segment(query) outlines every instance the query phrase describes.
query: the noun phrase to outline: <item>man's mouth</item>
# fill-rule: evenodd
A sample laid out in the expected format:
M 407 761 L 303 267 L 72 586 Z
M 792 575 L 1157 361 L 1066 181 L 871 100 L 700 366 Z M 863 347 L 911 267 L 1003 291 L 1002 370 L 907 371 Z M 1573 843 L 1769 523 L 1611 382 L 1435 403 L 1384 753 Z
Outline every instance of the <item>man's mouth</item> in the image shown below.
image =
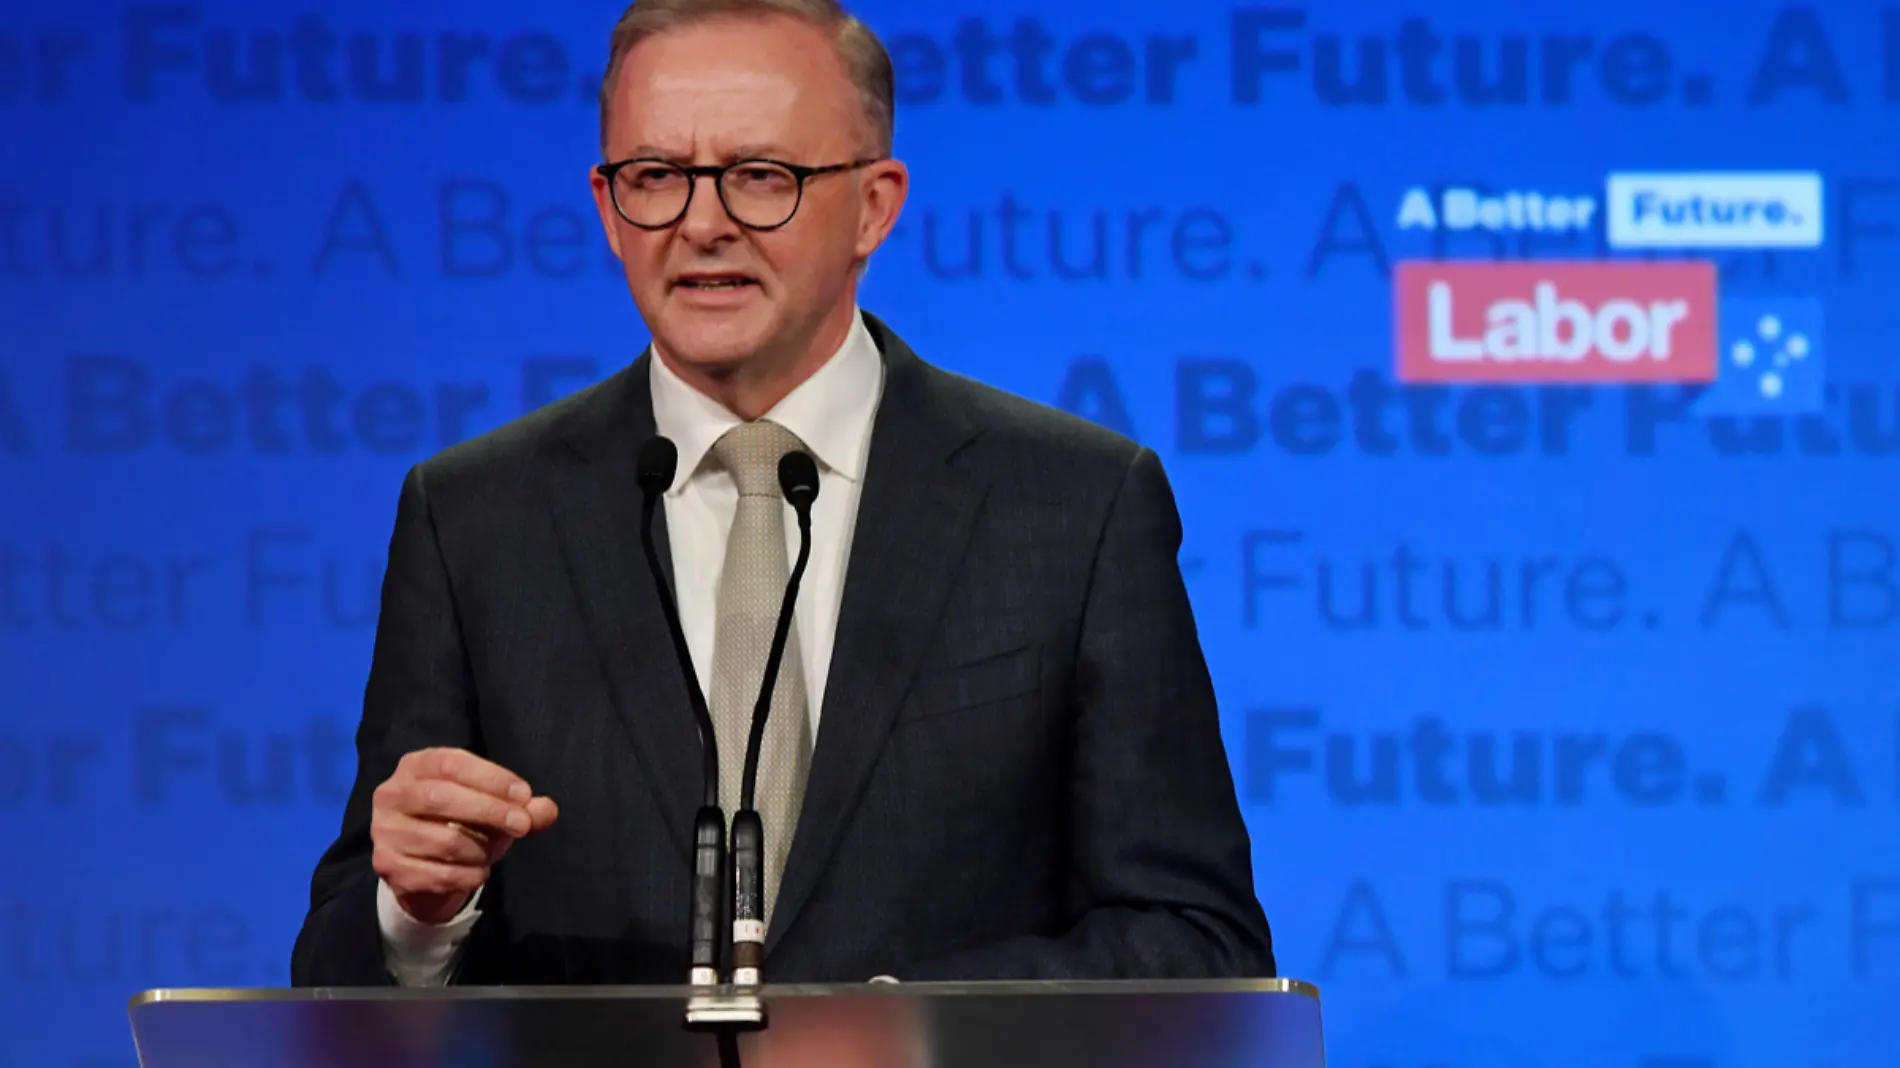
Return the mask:
M 741 274 L 721 272 L 722 273 L 698 273 L 679 276 L 674 283 L 676 287 L 700 290 L 729 290 L 757 284 L 755 279 Z

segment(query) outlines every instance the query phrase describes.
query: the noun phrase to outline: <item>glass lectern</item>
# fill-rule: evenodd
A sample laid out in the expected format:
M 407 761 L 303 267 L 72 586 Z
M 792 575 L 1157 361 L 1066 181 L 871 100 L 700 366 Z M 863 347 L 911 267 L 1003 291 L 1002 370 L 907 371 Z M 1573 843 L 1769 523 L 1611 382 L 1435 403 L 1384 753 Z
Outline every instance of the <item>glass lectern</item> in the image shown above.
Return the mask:
M 764 1026 L 721 1034 L 687 1027 L 685 1010 L 695 991 L 685 987 L 480 987 L 440 989 L 152 990 L 133 998 L 128 1010 L 141 1068 L 795 1068 L 1324 1068 L 1318 989 L 1298 980 L 1251 981 L 939 983 L 763 986 L 757 990 Z

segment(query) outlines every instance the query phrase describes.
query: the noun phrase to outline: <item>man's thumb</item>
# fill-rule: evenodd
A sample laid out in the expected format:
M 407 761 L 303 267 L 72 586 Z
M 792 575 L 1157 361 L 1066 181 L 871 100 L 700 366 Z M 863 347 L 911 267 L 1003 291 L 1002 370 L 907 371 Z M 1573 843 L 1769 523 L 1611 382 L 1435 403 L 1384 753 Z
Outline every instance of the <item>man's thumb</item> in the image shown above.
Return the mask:
M 555 822 L 559 813 L 558 806 L 550 797 L 538 796 L 531 799 L 526 806 L 532 824 L 531 833 L 544 831 Z

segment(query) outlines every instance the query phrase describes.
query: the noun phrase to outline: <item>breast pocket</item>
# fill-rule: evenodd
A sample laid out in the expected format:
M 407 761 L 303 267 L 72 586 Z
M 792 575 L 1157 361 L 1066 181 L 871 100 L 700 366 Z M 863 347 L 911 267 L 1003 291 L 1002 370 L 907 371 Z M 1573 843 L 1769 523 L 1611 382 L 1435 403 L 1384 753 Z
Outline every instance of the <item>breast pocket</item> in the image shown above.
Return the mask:
M 949 667 L 936 669 L 920 676 L 904 715 L 904 719 L 921 719 L 997 705 L 1038 692 L 1040 684 L 1040 664 L 1037 647 L 1031 644 L 996 653 L 984 654 Z

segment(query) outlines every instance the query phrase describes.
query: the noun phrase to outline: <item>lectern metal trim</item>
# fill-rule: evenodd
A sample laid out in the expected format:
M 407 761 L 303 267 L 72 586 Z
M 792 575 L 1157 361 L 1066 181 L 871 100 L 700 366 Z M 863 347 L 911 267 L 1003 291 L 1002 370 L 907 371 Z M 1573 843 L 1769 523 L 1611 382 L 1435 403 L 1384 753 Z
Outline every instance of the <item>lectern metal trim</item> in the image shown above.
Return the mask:
M 153 989 L 134 997 L 128 1015 L 141 1068 L 613 1068 L 929 1068 L 1326 1068 L 1318 989 L 1298 979 L 1093 980 L 731 985 L 618 985 Z M 714 1010 L 742 994 L 758 998 L 762 1026 L 710 1027 L 681 1019 L 689 1000 L 711 998 Z

